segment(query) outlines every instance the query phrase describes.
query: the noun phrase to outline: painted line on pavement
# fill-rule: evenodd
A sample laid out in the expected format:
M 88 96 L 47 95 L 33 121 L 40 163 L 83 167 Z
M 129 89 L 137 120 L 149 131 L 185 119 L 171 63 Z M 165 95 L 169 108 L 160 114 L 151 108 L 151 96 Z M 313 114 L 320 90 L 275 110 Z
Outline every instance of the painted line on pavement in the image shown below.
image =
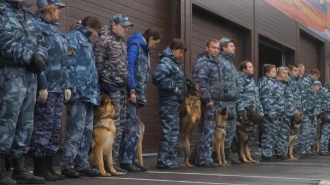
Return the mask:
M 144 181 L 161 182 L 165 182 L 180 183 L 197 184 L 215 185 L 249 185 L 247 184 L 239 184 L 225 183 L 221 183 L 205 182 L 188 181 L 183 181 L 167 180 L 153 179 L 149 179 L 133 178 L 127 178 L 115 177 L 111 177 L 111 180 L 115 179 L 118 180 L 129 180 L 140 181 Z M 110 179 L 107 177 L 98 177 L 101 178 L 105 178 Z
M 321 185 L 330 185 L 330 181 L 326 180 L 320 180 L 322 181 L 318 184 Z
M 296 178 L 280 177 L 262 176 L 255 176 L 237 175 L 219 174 L 215 174 L 197 173 L 191 173 L 173 172 L 168 172 L 150 171 L 146 171 L 146 173 L 170 174 L 183 175 L 194 175 L 207 176 L 211 176 L 228 177 L 235 177 L 252 178 L 257 178 L 270 179 L 274 179 L 291 180 L 296 180 L 313 181 L 321 181 L 321 179 L 314 179 L 300 178 Z

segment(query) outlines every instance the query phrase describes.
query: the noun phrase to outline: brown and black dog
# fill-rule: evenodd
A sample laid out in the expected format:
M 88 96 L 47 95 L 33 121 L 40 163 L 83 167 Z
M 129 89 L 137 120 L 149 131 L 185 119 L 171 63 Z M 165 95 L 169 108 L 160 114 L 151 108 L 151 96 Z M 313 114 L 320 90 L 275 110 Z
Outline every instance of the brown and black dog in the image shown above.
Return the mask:
M 312 152 L 315 154 L 317 154 L 319 152 L 320 144 L 320 142 L 319 144 L 321 138 L 323 126 L 325 123 L 329 123 L 330 121 L 330 120 L 325 111 L 323 109 L 319 115 L 318 114 L 317 121 L 317 135 L 316 140 L 312 148 Z
M 189 161 L 190 151 L 191 153 L 190 144 L 190 140 L 189 136 L 193 128 L 199 121 L 201 117 L 201 103 L 200 99 L 201 93 L 200 88 L 198 84 L 189 79 L 186 79 L 186 83 L 188 91 L 187 92 L 184 105 L 182 106 L 180 116 L 180 138 L 179 147 L 185 154 L 185 160 L 184 158 L 185 163 L 188 167 L 192 168 L 194 167 Z
M 92 144 L 92 151 L 89 156 L 89 160 L 91 164 L 96 164 L 97 169 L 100 171 L 102 176 L 121 175 L 114 168 L 113 164 L 112 155 L 112 150 L 114 142 L 116 131 L 115 125 L 112 119 L 115 115 L 115 107 L 111 104 L 111 100 L 109 96 L 104 93 L 101 93 L 101 102 L 99 107 L 95 108 L 94 113 L 94 120 Z M 106 172 L 104 168 L 104 164 L 103 157 L 107 158 L 109 169 L 110 167 L 111 174 Z
M 226 132 L 225 129 L 226 123 L 229 113 L 228 109 L 226 107 L 221 109 L 216 112 L 216 125 L 214 143 L 214 149 L 217 156 L 218 163 L 223 166 L 230 166 L 226 161 L 224 145 L 226 136 Z
M 142 145 L 143 137 L 145 129 L 144 123 L 140 120 L 139 123 L 140 131 L 140 135 L 137 146 L 137 152 L 139 164 L 142 166 L 144 166 L 143 163 L 142 149 Z
M 293 147 L 294 143 L 297 139 L 298 138 L 297 135 L 298 128 L 299 128 L 304 116 L 303 114 L 298 114 L 296 115 L 295 115 L 290 124 L 290 132 L 289 143 L 287 151 L 287 154 L 291 161 L 292 160 L 299 160 L 293 156 Z
M 251 157 L 249 146 L 250 136 L 252 134 L 254 125 L 258 125 L 262 126 L 264 122 L 264 118 L 254 111 L 253 107 L 246 107 L 245 110 L 245 114 L 237 119 L 236 126 L 236 134 L 234 138 L 233 142 L 239 153 L 239 157 L 242 163 L 255 163 L 259 161 L 255 160 Z

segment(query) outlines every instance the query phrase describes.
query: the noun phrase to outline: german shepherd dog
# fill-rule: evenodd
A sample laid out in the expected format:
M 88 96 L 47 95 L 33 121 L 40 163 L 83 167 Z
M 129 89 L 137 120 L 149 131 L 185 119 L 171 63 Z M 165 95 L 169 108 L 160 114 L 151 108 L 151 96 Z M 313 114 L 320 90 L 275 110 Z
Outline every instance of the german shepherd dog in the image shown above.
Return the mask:
M 112 155 L 112 150 L 114 142 L 116 131 L 115 125 L 112 119 L 115 115 L 115 107 L 111 104 L 111 100 L 109 96 L 104 93 L 101 93 L 101 102 L 99 107 L 95 108 L 94 113 L 94 120 L 92 144 L 92 151 L 89 156 L 89 160 L 92 164 L 96 164 L 97 169 L 100 171 L 102 176 L 121 175 L 114 168 L 113 164 Z M 106 172 L 104 168 L 104 164 L 103 157 L 107 158 L 109 169 L 110 167 L 111 174 Z
M 142 166 L 144 166 L 143 163 L 142 149 L 142 145 L 143 137 L 145 129 L 144 123 L 140 120 L 139 122 L 140 130 L 140 135 L 137 146 L 137 152 L 139 164 Z
M 200 99 L 201 93 L 200 88 L 198 84 L 189 79 L 186 79 L 186 83 L 188 91 L 187 92 L 184 105 L 182 106 L 180 114 L 180 137 L 179 148 L 184 151 L 185 155 L 185 159 L 184 160 L 186 165 L 191 168 L 195 168 L 194 167 L 189 161 L 190 151 L 190 140 L 189 136 L 193 128 L 199 121 L 201 117 L 201 103 Z
M 226 127 L 226 121 L 228 117 L 229 113 L 228 109 L 226 107 L 221 109 L 216 112 L 216 127 L 215 131 L 214 148 L 215 151 L 217 156 L 218 163 L 223 166 L 230 166 L 226 161 L 224 145 L 226 136 L 225 125 Z
M 329 123 L 330 121 L 330 120 L 325 111 L 323 109 L 319 115 L 318 114 L 317 121 L 317 135 L 316 140 L 313 146 L 312 147 L 312 152 L 316 154 L 319 152 L 320 145 L 320 141 L 322 133 L 323 126 L 325 123 Z
M 263 117 L 258 114 L 258 113 L 254 111 L 253 107 L 250 106 L 245 108 L 245 114 L 237 119 L 236 126 L 236 134 L 234 138 L 233 142 L 239 153 L 239 157 L 241 162 L 246 163 L 255 163 L 259 161 L 253 159 L 251 156 L 249 148 L 250 135 L 254 132 L 253 127 L 254 125 L 258 125 L 263 126 L 261 125 L 265 122 L 264 121 Z
M 287 151 L 287 154 L 291 161 L 292 160 L 299 160 L 293 156 L 293 147 L 294 143 L 297 139 L 298 138 L 297 135 L 298 128 L 299 128 L 304 116 L 303 114 L 298 114 L 296 115 L 295 115 L 290 124 L 290 132 L 289 143 Z

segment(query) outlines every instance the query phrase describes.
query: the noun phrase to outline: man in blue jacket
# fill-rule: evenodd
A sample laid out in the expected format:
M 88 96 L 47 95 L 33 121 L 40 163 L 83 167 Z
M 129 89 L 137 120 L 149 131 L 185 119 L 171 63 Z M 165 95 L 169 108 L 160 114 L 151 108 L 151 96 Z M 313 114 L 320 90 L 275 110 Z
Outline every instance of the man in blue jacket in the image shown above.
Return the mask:
M 23 155 L 27 153 L 32 133 L 33 125 L 33 121 L 34 107 L 36 99 L 37 83 L 37 78 L 36 74 L 40 74 L 45 66 L 47 54 L 46 48 L 44 46 L 45 42 L 40 31 L 37 27 L 33 15 L 26 10 L 32 5 L 21 0 L 3 0 L 0 4 L 0 15 L 1 19 L 0 30 L 0 44 L 2 48 L 0 55 L 0 82 L 1 86 L 0 91 L 0 155 L 0 184 L 11 184 L 22 183 L 26 184 L 35 183 L 44 183 L 44 177 L 36 177 L 29 172 L 26 167 Z M 7 176 L 4 165 L 4 158 L 10 154 L 13 160 L 13 165 L 14 169 L 12 179 Z
M 222 38 L 220 41 L 220 53 L 217 58 L 220 64 L 220 68 L 222 75 L 222 82 L 220 85 L 220 107 L 227 107 L 229 110 L 229 114 L 225 130 L 226 130 L 225 151 L 226 159 L 230 161 L 232 165 L 240 163 L 239 161 L 235 160 L 231 157 L 231 152 L 230 150 L 232 141 L 236 131 L 236 102 L 239 98 L 240 93 L 239 84 L 239 76 L 237 71 L 233 63 L 233 60 L 235 56 L 235 50 L 234 41 L 230 39 L 226 38 Z

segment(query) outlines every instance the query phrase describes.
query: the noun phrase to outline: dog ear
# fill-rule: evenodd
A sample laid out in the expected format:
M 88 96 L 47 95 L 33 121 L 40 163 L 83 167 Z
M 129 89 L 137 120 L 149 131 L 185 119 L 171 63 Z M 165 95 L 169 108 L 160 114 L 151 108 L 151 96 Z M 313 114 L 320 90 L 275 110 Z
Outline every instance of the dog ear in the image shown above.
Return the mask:
M 227 114 L 227 107 L 225 106 L 221 111 L 221 115 L 224 116 Z

